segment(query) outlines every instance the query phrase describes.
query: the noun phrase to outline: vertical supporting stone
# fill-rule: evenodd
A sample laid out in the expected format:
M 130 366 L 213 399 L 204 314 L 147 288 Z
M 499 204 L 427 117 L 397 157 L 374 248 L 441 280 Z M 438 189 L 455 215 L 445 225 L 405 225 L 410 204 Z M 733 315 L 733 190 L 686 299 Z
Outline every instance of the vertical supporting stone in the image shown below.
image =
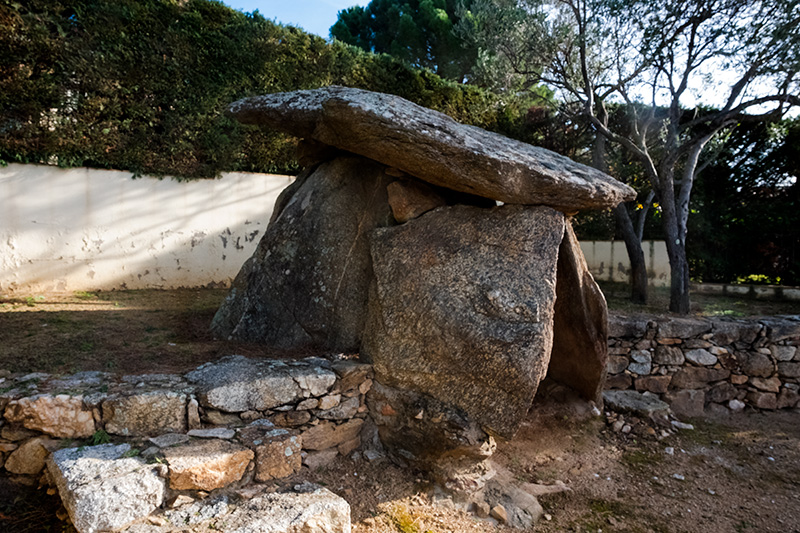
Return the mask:
M 553 348 L 548 371 L 548 375 L 557 381 L 574 389 L 586 399 L 600 403 L 603 384 L 605 380 L 608 357 L 608 321 L 606 301 L 600 289 L 590 273 L 571 224 L 568 223 L 559 250 L 557 269 Z

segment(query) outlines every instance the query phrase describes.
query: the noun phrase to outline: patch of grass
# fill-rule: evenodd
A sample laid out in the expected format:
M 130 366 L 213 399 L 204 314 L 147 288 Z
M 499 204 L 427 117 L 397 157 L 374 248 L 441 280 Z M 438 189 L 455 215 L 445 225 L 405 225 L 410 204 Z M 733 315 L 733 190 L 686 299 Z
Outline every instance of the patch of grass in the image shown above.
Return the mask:
M 97 445 L 110 443 L 110 436 L 106 431 L 101 429 L 97 431 L 92 435 L 91 440 L 92 445 L 96 446 Z
M 724 444 L 731 440 L 731 429 L 725 425 L 701 419 L 692 419 L 691 422 L 695 429 L 679 433 L 683 439 L 702 446 L 710 446 L 716 444 Z
M 663 461 L 663 457 L 658 453 L 651 452 L 646 450 L 639 449 L 637 450 L 631 450 L 623 452 L 621 459 L 622 463 L 632 469 L 639 470 L 646 470 L 651 467 L 659 464 Z
M 75 297 L 76 298 L 80 300 L 93 300 L 98 299 L 98 295 L 96 293 L 84 291 L 77 291 L 73 293 Z
M 386 513 L 399 532 L 404 533 L 421 533 L 418 523 L 418 519 L 415 519 L 408 510 L 407 508 L 401 505 L 395 505 Z

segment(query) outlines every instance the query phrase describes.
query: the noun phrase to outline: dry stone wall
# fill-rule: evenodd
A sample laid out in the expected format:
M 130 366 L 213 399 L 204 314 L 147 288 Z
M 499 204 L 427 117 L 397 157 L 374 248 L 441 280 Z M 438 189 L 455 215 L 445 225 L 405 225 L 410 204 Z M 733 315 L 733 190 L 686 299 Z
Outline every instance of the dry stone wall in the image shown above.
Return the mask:
M 171 527 L 155 527 L 163 517 L 165 524 L 177 523 L 166 514 L 186 511 L 174 503 L 179 497 L 197 508 L 189 514 L 215 520 L 224 515 L 233 520 L 239 514 L 244 522 L 249 509 L 267 505 L 269 500 L 318 500 L 324 520 L 345 524 L 329 531 L 349 531 L 349 508 L 344 500 L 315 486 L 285 494 L 236 499 L 235 494 L 256 494 L 246 487 L 283 480 L 306 468 L 317 469 L 361 447 L 365 427 L 369 427 L 365 397 L 372 386 L 372 366 L 345 359 L 329 360 L 315 357 L 294 361 L 266 360 L 231 355 L 182 375 L 161 374 L 121 376 L 100 372 L 85 372 L 64 377 L 39 373 L 0 377 L 0 466 L 12 477 L 42 481 L 56 488 L 78 532 L 130 529 L 139 532 L 168 533 Z M 370 461 L 381 457 L 380 449 L 369 449 L 364 454 Z M 287 532 L 303 526 L 287 518 Z M 309 511 L 308 520 L 323 520 Z M 273 533 L 285 529 L 263 529 Z
M 770 410 L 799 407 L 800 399 L 800 315 L 736 320 L 730 319 L 675 318 L 639 316 L 612 316 L 609 320 L 609 357 L 606 389 L 625 390 L 630 389 L 658 396 L 669 404 L 677 415 L 690 417 L 719 412 L 740 411 L 748 407 Z

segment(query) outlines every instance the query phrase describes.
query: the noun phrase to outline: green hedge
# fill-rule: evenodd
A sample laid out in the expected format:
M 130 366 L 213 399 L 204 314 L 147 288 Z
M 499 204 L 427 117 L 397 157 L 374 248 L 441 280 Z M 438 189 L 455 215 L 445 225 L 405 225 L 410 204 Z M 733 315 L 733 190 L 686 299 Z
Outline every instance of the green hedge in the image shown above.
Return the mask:
M 212 0 L 74 0 L 27 0 L 24 4 L 0 0 L 0 79 L 0 161 L 125 169 L 140 174 L 171 175 L 186 178 L 206 178 L 228 170 L 290 173 L 296 171 L 292 138 L 236 123 L 223 114 L 227 104 L 245 96 L 339 84 L 396 94 L 425 106 L 440 110 L 460 121 L 495 130 L 508 130 L 518 117 L 517 111 L 499 105 L 497 97 L 480 89 L 446 82 L 429 71 L 413 69 L 386 55 L 374 55 L 340 43 L 330 43 L 295 28 L 278 25 L 257 14 L 243 14 Z

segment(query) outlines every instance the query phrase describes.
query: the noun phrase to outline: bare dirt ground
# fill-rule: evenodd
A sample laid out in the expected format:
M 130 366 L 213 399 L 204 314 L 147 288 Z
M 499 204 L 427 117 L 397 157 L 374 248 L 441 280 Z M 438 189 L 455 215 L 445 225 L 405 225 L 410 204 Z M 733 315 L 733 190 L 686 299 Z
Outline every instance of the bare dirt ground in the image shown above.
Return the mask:
M 519 481 L 544 484 L 565 483 L 570 491 L 539 497 L 546 514 L 533 532 L 628 532 L 633 533 L 800 532 L 800 412 L 746 413 L 713 420 L 693 421 L 695 430 L 682 430 L 664 438 L 615 432 L 606 418 L 579 417 L 571 404 L 552 399 L 537 399 L 523 428 L 511 442 L 500 442 L 495 460 Z M 22 298 L 0 300 L 0 370 L 61 373 L 90 370 L 136 373 L 182 371 L 224 355 L 277 356 L 261 347 L 213 340 L 207 326 L 226 291 L 217 290 L 187 291 L 137 291 Z M 428 481 L 421 474 L 401 469 L 386 461 L 374 463 L 344 457 L 322 472 L 305 472 L 301 477 L 323 484 L 350 502 L 355 533 L 385 533 L 503 532 L 512 531 L 441 503 L 433 503 Z M 0 532 L 72 531 L 55 517 L 60 502 L 34 487 L 24 488 L 0 477 Z M 796 304 L 782 307 L 770 304 L 769 309 L 746 307 L 735 314 L 797 313 Z M 724 314 L 733 304 L 715 301 L 698 304 L 703 314 Z

